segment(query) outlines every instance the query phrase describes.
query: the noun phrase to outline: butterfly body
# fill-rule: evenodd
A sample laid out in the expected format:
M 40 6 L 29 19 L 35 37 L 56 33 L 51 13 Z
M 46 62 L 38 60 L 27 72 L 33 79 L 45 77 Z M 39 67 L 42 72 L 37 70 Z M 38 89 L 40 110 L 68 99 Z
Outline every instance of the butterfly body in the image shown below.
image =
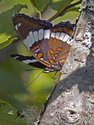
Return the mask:
M 53 26 L 51 23 L 44 20 L 42 20 L 27 16 L 23 14 L 17 14 L 13 19 L 13 23 L 16 30 L 16 31 L 26 47 L 31 51 L 32 55 L 40 64 L 40 65 L 44 65 L 45 69 L 44 68 L 45 72 L 56 71 L 62 70 L 61 69 L 63 64 L 64 64 L 69 52 L 71 45 L 71 40 L 70 40 L 73 34 L 74 26 L 75 25 L 68 23 L 70 22 L 62 22 Z

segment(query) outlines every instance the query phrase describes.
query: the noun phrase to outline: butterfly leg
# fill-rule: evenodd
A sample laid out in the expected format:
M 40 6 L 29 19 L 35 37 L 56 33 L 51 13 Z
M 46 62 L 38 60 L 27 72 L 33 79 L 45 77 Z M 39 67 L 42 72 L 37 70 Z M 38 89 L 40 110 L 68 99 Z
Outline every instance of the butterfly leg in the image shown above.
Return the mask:
M 52 72 L 54 72 L 54 70 L 55 69 L 46 67 L 44 70 L 45 73 Z

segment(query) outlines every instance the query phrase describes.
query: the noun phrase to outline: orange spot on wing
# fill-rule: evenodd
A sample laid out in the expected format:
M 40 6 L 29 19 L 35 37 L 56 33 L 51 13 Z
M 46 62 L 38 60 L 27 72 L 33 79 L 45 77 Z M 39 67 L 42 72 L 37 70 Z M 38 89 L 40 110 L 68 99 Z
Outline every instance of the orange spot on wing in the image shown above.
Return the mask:
M 57 49 L 56 47 L 56 50 L 61 52 L 63 49 L 62 47 L 58 47 Z
M 49 58 L 48 59 L 51 64 L 54 64 L 54 60 Z
M 58 61 L 62 64 L 64 64 L 66 60 L 66 59 L 63 59 Z
M 55 57 L 56 58 L 60 55 L 57 53 L 54 55 Z
M 54 53 L 52 49 L 50 49 L 49 52 L 51 54 L 53 54 Z
M 39 59 L 44 55 L 42 53 L 38 53 L 37 56 L 38 60 Z
M 50 57 L 52 57 L 50 56 L 54 54 L 54 52 L 51 48 L 48 52 L 48 56 Z
M 63 64 L 64 64 L 69 53 L 69 51 L 68 51 L 62 55 L 59 59 L 59 62 Z

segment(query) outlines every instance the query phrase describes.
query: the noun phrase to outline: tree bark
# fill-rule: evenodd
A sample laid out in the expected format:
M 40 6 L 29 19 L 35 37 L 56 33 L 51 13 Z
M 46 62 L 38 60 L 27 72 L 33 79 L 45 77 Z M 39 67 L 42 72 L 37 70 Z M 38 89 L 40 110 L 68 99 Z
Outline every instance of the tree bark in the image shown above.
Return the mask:
M 80 13 L 76 28 L 76 29 L 72 46 L 68 57 L 67 60 L 62 69 L 62 74 L 60 80 L 55 89 L 52 95 L 47 104 L 47 106 L 45 111 L 41 117 L 40 122 L 39 120 L 39 125 L 94 125 L 94 93 L 93 95 L 94 89 L 94 0 L 82 0 Z

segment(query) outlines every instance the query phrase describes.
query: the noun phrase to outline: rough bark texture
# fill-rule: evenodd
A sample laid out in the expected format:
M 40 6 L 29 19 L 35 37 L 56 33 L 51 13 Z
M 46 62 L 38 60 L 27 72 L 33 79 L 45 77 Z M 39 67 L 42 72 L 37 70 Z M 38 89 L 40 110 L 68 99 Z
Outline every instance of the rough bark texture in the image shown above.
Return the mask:
M 47 107 L 40 121 L 40 124 L 38 125 L 94 125 L 94 93 L 93 95 L 94 89 L 94 0 L 82 0 L 81 8 L 81 12 L 77 23 L 77 26 L 74 38 L 74 40 L 70 53 L 66 62 L 63 68 L 62 69 L 62 75 L 60 81 L 55 89 L 55 90 L 51 98 L 48 103 Z

